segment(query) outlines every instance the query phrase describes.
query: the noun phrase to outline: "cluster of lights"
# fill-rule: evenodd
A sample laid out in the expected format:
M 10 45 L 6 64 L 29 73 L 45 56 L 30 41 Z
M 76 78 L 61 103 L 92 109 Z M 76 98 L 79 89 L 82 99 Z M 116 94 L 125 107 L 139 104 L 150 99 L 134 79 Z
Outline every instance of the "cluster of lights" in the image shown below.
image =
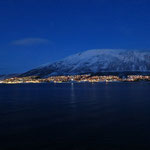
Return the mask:
M 42 79 L 36 76 L 22 77 L 16 77 L 7 79 L 0 81 L 0 83 L 14 84 L 21 83 L 34 83 L 51 82 L 55 83 L 72 82 L 110 82 L 125 81 L 130 82 L 137 81 L 141 80 L 150 81 L 150 76 L 134 75 L 129 75 L 125 78 L 121 78 L 117 76 L 110 75 L 106 76 L 92 76 L 87 74 L 85 75 L 80 75 L 64 76 L 53 76 L 46 78 Z

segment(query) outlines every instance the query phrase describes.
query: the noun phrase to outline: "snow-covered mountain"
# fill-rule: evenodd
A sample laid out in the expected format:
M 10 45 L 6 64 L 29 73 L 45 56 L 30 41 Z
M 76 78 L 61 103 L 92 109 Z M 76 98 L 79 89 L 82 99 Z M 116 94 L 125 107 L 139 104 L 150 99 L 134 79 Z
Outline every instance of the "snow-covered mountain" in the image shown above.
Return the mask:
M 33 69 L 21 75 L 26 76 L 37 75 L 43 77 L 45 77 L 55 75 L 68 75 L 81 74 L 90 73 L 111 72 L 150 72 L 150 51 L 131 50 L 105 49 L 98 49 L 94 50 L 90 50 L 70 56 L 59 61 L 45 65 L 40 66 L 40 67 Z

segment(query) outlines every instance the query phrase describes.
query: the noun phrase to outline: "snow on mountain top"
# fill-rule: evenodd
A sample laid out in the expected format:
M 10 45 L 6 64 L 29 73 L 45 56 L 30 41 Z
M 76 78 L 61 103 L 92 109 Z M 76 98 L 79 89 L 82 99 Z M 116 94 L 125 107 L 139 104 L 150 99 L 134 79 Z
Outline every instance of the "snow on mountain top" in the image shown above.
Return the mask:
M 143 56 L 147 55 L 149 53 L 150 55 L 150 51 L 134 50 L 118 49 L 91 49 L 93 50 L 88 50 L 84 52 L 78 53 L 67 57 L 59 61 L 65 61 L 66 61 L 70 63 L 73 63 L 78 61 L 83 62 L 89 60 L 89 62 L 91 58 L 97 59 L 95 58 L 98 57 L 99 57 L 99 60 L 101 55 L 101 59 L 105 59 L 109 60 L 107 59 L 114 57 L 121 59 L 123 54 L 129 55 L 133 55 L 137 57 L 141 57 L 141 59 L 146 59 Z M 52 64 L 54 64 L 52 63 L 47 63 L 45 64 L 44 64 L 38 67 L 39 68 L 47 67 L 48 66 Z M 55 63 L 58 62 L 57 60 L 56 62 L 53 62 Z
M 77 62 L 81 64 L 82 63 L 86 61 L 89 61 L 90 63 L 94 63 L 98 61 L 111 61 L 113 59 L 119 59 L 119 60 L 123 59 L 125 61 L 131 61 L 131 59 L 138 58 L 142 59 L 140 60 L 145 60 L 145 55 L 150 54 L 150 51 L 142 52 L 144 51 L 137 50 L 133 50 L 117 49 L 93 49 L 95 50 L 90 50 L 80 53 L 78 53 L 74 55 L 72 55 L 61 60 L 62 61 L 67 62 L 65 63 L 73 64 Z

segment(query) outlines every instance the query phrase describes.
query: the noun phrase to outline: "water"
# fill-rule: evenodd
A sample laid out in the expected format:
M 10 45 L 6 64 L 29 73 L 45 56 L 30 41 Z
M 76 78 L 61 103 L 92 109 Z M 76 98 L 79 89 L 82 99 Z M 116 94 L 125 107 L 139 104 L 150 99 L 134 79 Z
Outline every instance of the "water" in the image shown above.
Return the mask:
M 72 84 L 68 83 L 60 84 L 29 84 L 7 85 L 0 85 L 0 150 L 28 150 L 32 149 L 41 150 L 122 150 L 139 149 L 141 150 L 150 148 L 150 83 L 146 82 L 140 82 L 138 83 L 97 83 L 93 84 L 87 83 L 81 83 Z

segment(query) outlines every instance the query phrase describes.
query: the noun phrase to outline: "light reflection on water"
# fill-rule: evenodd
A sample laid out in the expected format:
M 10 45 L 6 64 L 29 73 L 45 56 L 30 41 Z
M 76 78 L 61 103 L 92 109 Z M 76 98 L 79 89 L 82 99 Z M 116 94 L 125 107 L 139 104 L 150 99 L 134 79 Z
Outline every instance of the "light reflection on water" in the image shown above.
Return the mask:
M 76 103 L 75 102 L 75 98 L 74 87 L 74 83 L 71 83 L 71 89 L 70 96 L 71 94 L 70 99 L 72 104 Z

